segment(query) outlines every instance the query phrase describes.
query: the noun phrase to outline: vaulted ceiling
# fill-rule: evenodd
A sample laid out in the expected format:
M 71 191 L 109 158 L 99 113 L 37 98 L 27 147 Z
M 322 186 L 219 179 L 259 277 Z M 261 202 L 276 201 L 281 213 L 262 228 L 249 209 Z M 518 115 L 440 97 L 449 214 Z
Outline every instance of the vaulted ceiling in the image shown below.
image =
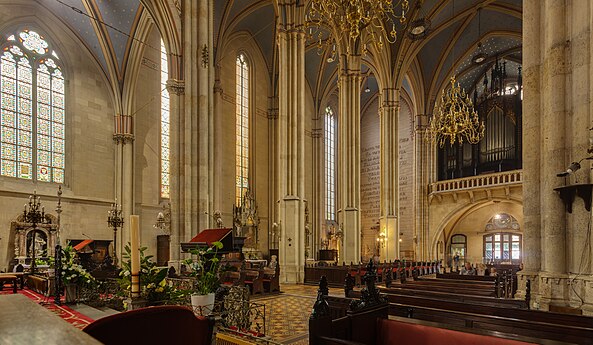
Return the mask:
M 110 78 L 122 79 L 124 74 L 125 66 L 133 36 L 142 8 L 139 0 L 37 0 L 68 26 L 77 35 L 99 62 L 101 67 Z
M 391 56 L 400 61 L 393 61 L 392 66 L 403 64 L 407 61 L 415 61 L 421 70 L 415 85 L 421 85 L 421 92 L 425 98 L 434 98 L 446 86 L 450 76 L 455 73 L 462 86 L 469 90 L 473 87 L 498 56 L 516 64 L 521 63 L 522 0 L 413 0 L 409 4 L 412 10 L 408 23 L 423 16 L 431 21 L 430 30 L 424 40 L 412 41 L 405 33 L 410 29 L 400 27 L 397 42 L 391 46 Z M 265 56 L 270 73 L 274 73 L 274 67 L 276 52 L 275 35 L 276 23 L 274 19 L 275 12 L 272 0 L 215 0 L 214 17 L 215 41 L 218 42 L 234 32 L 242 30 L 251 34 Z M 306 49 L 306 79 L 316 102 L 320 101 L 335 91 L 336 87 L 338 61 L 328 62 L 329 52 L 317 49 L 315 42 L 309 42 Z M 361 94 L 361 104 L 370 101 L 378 90 L 377 82 L 366 64 L 362 67 L 363 74 L 369 78 L 364 78 L 362 90 L 368 85 L 371 91 Z M 473 63 L 472 58 L 476 51 L 478 42 L 482 42 L 482 50 L 487 56 L 487 60 L 479 65 Z M 509 62 L 507 69 L 510 75 L 516 74 L 516 67 Z M 423 5 L 417 7 L 418 1 Z M 402 73 L 409 73 L 408 69 Z
M 522 0 L 410 0 L 409 23 L 423 16 L 432 22 L 427 37 L 414 41 L 405 34 L 410 28 L 400 27 L 397 42 L 390 47 L 393 59 L 391 69 L 401 66 L 405 69 L 399 72 L 410 76 L 414 81 L 411 88 L 427 100 L 427 107 L 447 84 L 449 78 L 453 73 L 464 87 L 470 91 L 497 57 L 507 59 L 509 73 L 516 73 L 517 64 L 521 64 Z M 108 76 L 119 81 L 123 78 L 133 36 L 143 9 L 140 0 L 37 0 L 44 6 L 68 25 L 94 55 Z M 248 33 L 262 53 L 272 80 L 277 70 L 276 20 L 277 14 L 272 0 L 213 0 L 214 44 L 217 50 L 220 43 L 234 33 L 242 31 Z M 306 49 L 306 79 L 314 99 L 318 103 L 336 90 L 337 71 L 338 61 L 328 62 L 329 52 L 317 49 L 315 42 L 310 42 Z M 369 68 L 373 61 L 368 61 L 362 68 L 365 79 L 363 83 L 370 86 L 371 92 L 361 95 L 363 103 L 371 100 L 378 89 L 378 84 Z M 479 65 L 472 62 L 472 57 L 477 53 L 477 42 L 482 42 L 482 51 L 488 55 L 486 61 Z M 417 66 L 412 73 L 412 65 Z M 422 5 L 417 7 L 419 1 Z

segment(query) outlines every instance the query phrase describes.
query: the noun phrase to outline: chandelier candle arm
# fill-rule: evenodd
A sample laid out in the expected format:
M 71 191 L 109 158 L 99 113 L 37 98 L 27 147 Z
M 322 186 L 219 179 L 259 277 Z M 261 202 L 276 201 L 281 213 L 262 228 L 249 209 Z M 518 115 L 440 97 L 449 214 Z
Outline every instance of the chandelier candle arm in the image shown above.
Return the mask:
M 397 23 L 404 24 L 407 20 L 407 15 L 409 8 L 409 0 L 312 0 L 305 18 L 310 40 L 314 38 L 318 41 L 318 54 L 324 46 L 328 47 L 342 40 L 358 40 L 364 31 L 370 39 L 381 50 L 383 46 L 383 37 L 391 44 L 397 40 Z M 329 28 L 331 32 L 323 44 L 324 34 L 321 27 Z M 363 49 L 366 54 L 366 43 Z M 316 28 L 315 33 L 312 27 Z M 400 6 L 402 10 L 397 10 Z
M 442 148 L 448 140 L 451 146 L 458 142 L 462 144 L 466 141 L 472 144 L 477 144 L 484 136 L 485 129 L 484 122 L 479 120 L 479 117 L 468 94 L 461 87 L 456 81 L 455 76 L 451 76 L 451 85 L 449 89 L 442 91 L 440 105 L 436 114 L 431 118 L 430 123 L 426 131 L 426 139 L 437 144 Z

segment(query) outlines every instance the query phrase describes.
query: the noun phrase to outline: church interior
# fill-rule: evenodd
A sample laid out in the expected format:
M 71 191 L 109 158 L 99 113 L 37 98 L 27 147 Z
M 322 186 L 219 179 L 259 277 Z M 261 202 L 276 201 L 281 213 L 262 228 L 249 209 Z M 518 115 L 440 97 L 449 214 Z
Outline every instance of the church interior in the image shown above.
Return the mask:
M 180 343 L 221 344 L 593 344 L 592 190 L 593 186 L 593 1 L 579 0 L 0 0 L 0 344 Z

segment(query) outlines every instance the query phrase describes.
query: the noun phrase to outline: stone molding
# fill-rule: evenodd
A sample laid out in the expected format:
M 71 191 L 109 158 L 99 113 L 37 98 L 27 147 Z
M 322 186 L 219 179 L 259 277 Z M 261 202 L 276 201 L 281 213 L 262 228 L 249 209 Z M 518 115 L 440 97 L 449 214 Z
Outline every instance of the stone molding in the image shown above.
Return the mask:
M 185 83 L 183 80 L 169 79 L 166 83 L 166 87 L 167 91 L 171 94 L 179 95 L 183 95 L 185 91 Z

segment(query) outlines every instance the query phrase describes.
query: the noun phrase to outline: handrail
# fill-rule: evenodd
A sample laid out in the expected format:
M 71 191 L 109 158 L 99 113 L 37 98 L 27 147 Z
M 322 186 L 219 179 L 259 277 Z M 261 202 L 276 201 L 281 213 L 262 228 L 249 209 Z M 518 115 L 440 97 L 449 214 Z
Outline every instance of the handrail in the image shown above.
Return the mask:
M 442 181 L 430 184 L 430 194 L 449 192 L 479 188 L 509 185 L 520 184 L 523 182 L 523 173 L 521 169 L 515 170 L 475 176 Z

